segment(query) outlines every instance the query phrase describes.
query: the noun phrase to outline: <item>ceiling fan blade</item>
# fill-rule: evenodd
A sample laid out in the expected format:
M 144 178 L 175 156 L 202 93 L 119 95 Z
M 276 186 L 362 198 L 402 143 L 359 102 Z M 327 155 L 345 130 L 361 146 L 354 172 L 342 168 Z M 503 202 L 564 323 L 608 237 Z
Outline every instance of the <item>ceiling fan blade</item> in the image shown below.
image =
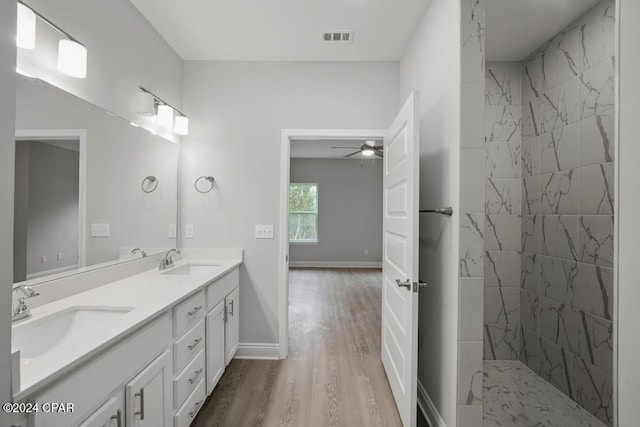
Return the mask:
M 346 149 L 350 149 L 354 150 L 360 148 L 358 147 L 348 147 L 338 146 L 334 146 L 330 148 Z
M 384 147 L 382 146 L 376 146 L 371 148 L 375 149 L 373 150 L 383 150 Z
M 357 151 L 356 151 L 350 154 L 343 156 L 344 158 L 348 158 L 353 156 L 357 154 L 359 154 L 362 152 L 359 150 Z

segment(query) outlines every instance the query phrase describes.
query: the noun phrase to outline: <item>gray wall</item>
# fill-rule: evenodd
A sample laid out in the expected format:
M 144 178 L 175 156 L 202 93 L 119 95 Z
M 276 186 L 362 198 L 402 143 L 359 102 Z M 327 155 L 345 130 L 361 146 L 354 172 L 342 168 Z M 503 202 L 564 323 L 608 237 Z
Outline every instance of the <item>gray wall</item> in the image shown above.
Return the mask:
M 640 289 L 638 285 L 638 255 L 640 248 L 640 222 L 637 217 L 640 210 L 640 197 L 638 197 L 638 182 L 640 182 L 640 145 L 638 141 L 640 109 L 640 78 L 640 57 L 638 53 L 638 40 L 640 40 L 640 27 L 637 23 L 640 16 L 640 3 L 636 0 L 619 0 L 617 15 L 619 19 L 619 57 L 616 65 L 619 72 L 618 102 L 619 108 L 619 129 L 617 143 L 616 158 L 618 177 L 616 192 L 617 207 L 616 211 L 617 229 L 622 232 L 616 233 L 617 241 L 617 293 L 614 304 L 614 310 L 617 314 L 617 371 L 613 374 L 616 382 L 617 420 L 617 426 L 630 426 L 638 424 L 638 406 L 637 397 L 640 393 L 640 365 L 637 360 L 640 349 L 640 341 L 638 337 Z
M 13 276 L 13 218 L 14 170 L 14 152 L 15 142 L 14 137 L 15 101 L 15 32 L 16 2 L 0 2 L 0 201 L 0 266 L 0 402 L 11 402 L 11 367 L 10 362 L 11 340 L 11 288 Z M 4 411 L 0 411 L 0 425 L 10 425 L 10 417 Z
M 419 344 L 418 381 L 448 426 L 456 426 L 458 349 L 458 275 L 460 172 L 460 31 L 461 11 L 459 2 L 447 0 L 432 0 L 400 63 L 400 83 L 399 102 L 403 103 L 412 90 L 420 90 L 420 207 L 425 208 L 452 206 L 455 214 L 450 218 L 437 215 L 422 215 L 420 219 L 420 277 L 431 285 L 420 292 L 419 311 Z M 424 396 L 419 392 L 420 404 L 425 405 Z
M 26 280 L 27 270 L 27 241 L 28 219 L 29 183 L 29 143 L 15 145 L 15 184 L 14 213 L 14 233 L 13 237 L 14 249 L 13 248 L 14 262 L 13 281 L 14 283 Z
M 281 130 L 291 128 L 350 128 L 379 129 L 388 127 L 397 112 L 398 64 L 391 62 L 345 62 L 341 63 L 305 62 L 185 62 L 184 106 L 191 119 L 190 135 L 183 142 L 183 177 L 182 198 L 183 222 L 195 226 L 195 238 L 180 242 L 187 247 L 240 247 L 244 249 L 245 260 L 240 273 L 241 310 L 240 341 L 247 343 L 278 343 L 278 310 L 279 240 L 276 226 L 274 239 L 255 239 L 255 224 L 278 224 L 280 214 Z M 217 179 L 214 191 L 205 195 L 197 193 L 193 187 L 194 180 L 200 175 L 213 175 Z
M 78 227 L 79 187 L 78 183 L 79 169 L 79 152 L 36 141 L 19 141 L 18 146 L 27 145 L 29 150 L 28 181 L 27 244 L 26 258 L 27 274 L 36 273 L 76 265 L 78 258 Z M 47 256 L 47 263 L 41 263 L 41 256 Z M 64 256 L 62 260 L 57 259 L 58 252 Z M 16 232 L 13 238 L 20 239 Z
M 319 244 L 304 245 L 290 244 L 289 249 L 290 263 L 309 261 L 318 262 L 362 263 L 382 263 L 382 202 L 383 198 L 382 181 L 383 177 L 382 160 L 377 159 L 373 165 L 368 158 L 362 167 L 359 160 L 335 159 L 291 159 L 290 179 L 292 183 L 318 183 L 318 225 Z

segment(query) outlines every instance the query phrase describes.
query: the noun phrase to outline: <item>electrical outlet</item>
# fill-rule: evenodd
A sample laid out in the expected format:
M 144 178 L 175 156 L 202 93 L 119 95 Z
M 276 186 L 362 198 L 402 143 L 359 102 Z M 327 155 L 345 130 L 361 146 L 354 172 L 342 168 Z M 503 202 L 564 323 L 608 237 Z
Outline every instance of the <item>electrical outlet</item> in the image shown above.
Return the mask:
M 44 254 L 41 258 L 41 263 L 47 263 L 47 256 L 44 256 Z
M 192 224 L 186 224 L 185 227 L 185 237 L 188 239 L 193 239 L 194 237 L 194 225 Z
M 110 229 L 109 224 L 91 224 L 91 236 L 94 237 L 109 237 L 110 235 Z
M 59 252 L 58 254 L 57 252 L 57 260 L 62 261 L 60 260 L 64 260 L 64 256 L 63 253 Z
M 256 225 L 255 228 L 255 237 L 258 239 L 273 239 L 274 237 L 274 229 L 273 225 Z
M 169 224 L 168 233 L 168 237 L 171 238 L 176 238 L 177 231 L 176 224 Z

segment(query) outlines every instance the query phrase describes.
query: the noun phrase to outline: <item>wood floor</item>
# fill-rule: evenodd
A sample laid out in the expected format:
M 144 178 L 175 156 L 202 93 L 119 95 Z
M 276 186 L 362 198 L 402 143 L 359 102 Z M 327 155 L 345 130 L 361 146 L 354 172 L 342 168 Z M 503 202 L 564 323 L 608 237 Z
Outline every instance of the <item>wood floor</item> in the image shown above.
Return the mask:
M 382 426 L 387 427 L 402 426 L 380 359 L 381 273 L 376 270 L 317 269 L 291 269 L 290 274 L 289 359 L 280 361 L 232 360 L 215 390 L 192 425 L 199 427 L 226 426 L 242 427 L 265 426 Z

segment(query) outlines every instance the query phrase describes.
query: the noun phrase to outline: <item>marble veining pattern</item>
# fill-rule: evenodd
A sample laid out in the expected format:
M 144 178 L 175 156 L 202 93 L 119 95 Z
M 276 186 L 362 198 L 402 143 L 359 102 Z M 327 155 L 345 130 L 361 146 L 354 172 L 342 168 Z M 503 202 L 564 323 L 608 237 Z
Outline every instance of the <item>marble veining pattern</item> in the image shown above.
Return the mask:
M 548 382 L 607 425 L 612 425 L 613 311 L 614 167 L 614 40 L 615 16 L 613 0 L 604 0 L 530 55 L 522 64 L 521 169 L 521 247 L 519 359 Z M 588 425 L 588 421 L 559 422 L 555 425 Z M 502 425 L 519 425 L 512 419 Z M 548 419 L 538 425 L 554 425 Z
M 483 401 L 483 427 L 604 427 L 603 423 L 588 412 L 577 403 L 564 395 L 550 384 L 539 377 L 536 373 L 520 362 L 516 361 L 484 361 Z M 592 405 L 596 406 L 600 403 L 594 400 Z

